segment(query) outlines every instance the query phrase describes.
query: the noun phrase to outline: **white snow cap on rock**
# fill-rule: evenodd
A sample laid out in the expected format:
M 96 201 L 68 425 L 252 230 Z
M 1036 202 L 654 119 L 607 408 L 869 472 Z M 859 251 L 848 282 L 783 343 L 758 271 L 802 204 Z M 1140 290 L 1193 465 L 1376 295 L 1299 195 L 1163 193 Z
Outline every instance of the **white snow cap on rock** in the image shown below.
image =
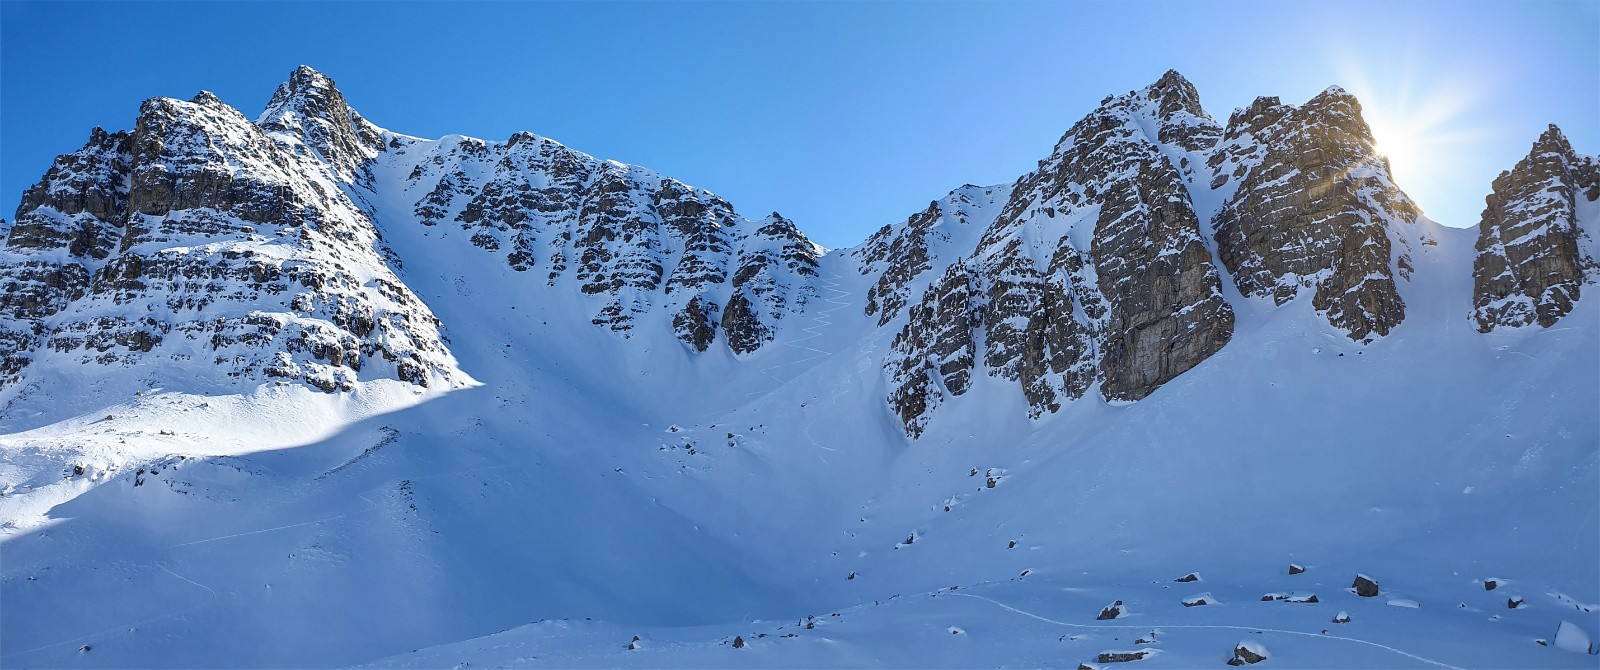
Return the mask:
M 1562 621 L 1559 625 L 1554 641 L 1554 646 L 1567 651 L 1590 654 L 1595 653 L 1595 649 L 1587 632 L 1579 626 L 1567 621 Z

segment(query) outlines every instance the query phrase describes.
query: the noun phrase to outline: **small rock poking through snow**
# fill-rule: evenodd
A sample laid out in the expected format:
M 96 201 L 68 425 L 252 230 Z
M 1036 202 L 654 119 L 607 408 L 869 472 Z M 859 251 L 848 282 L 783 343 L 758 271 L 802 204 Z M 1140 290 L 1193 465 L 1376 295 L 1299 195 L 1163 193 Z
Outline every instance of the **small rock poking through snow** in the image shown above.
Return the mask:
M 1242 641 L 1235 647 L 1233 657 L 1226 663 L 1231 666 L 1238 666 L 1258 663 L 1266 660 L 1271 656 L 1265 646 L 1253 641 Z

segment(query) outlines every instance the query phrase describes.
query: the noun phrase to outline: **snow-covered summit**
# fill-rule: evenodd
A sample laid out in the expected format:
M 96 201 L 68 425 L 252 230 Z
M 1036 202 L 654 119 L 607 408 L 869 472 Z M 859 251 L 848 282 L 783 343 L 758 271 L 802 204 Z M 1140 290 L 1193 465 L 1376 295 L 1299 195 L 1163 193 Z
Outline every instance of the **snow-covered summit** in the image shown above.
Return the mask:
M 327 391 L 350 390 L 365 379 L 395 379 L 423 386 L 452 387 L 470 379 L 455 366 L 430 309 L 394 274 L 369 213 L 349 197 L 332 166 L 273 138 L 216 97 L 203 92 L 189 101 L 155 97 L 143 104 L 133 132 L 109 134 L 97 130 L 82 150 L 60 157 L 44 180 L 25 195 L 0 260 L 0 276 L 8 287 L 3 329 L 17 346 L 5 355 L 13 372 L 2 383 L 0 401 L 15 408 L 37 394 L 57 395 L 65 388 L 96 388 L 79 401 L 111 400 L 151 382 L 199 391 L 247 387 L 273 379 L 304 383 Z
M 1596 158 L 1576 153 L 1558 127 L 1552 125 L 1540 135 L 1527 156 L 1495 179 L 1479 225 L 1478 252 L 1473 271 L 1474 285 L 1473 318 L 1481 331 L 1536 324 L 1547 328 L 1572 310 L 1584 287 L 1600 279 L 1600 175 Z
M 382 130 L 364 119 L 348 105 L 332 79 L 303 64 L 275 92 L 264 111 L 255 119 L 255 124 L 296 153 L 312 152 L 305 157 L 323 162 L 344 183 L 356 182 L 362 175 L 363 168 L 382 150 Z

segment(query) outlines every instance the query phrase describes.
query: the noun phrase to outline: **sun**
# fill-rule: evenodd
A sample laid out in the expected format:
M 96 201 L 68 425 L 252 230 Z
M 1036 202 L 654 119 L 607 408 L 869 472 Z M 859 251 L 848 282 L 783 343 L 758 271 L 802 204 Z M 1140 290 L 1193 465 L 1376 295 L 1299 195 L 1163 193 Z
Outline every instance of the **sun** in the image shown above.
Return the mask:
M 1464 126 L 1465 112 L 1484 98 L 1486 92 L 1481 83 L 1420 77 L 1413 67 L 1391 65 L 1381 69 L 1363 68 L 1361 58 L 1339 59 L 1340 84 L 1360 101 L 1363 118 L 1371 131 L 1375 152 L 1386 159 L 1390 179 L 1421 206 L 1460 197 L 1448 177 L 1460 170 L 1462 161 L 1471 159 L 1470 152 L 1486 135 L 1486 129 Z M 1455 225 L 1467 225 L 1469 221 L 1460 221 Z
M 1418 157 L 1406 131 L 1379 127 L 1377 123 L 1370 124 L 1374 140 L 1374 149 L 1377 154 L 1385 158 L 1389 162 L 1392 179 L 1395 173 L 1413 174 L 1418 166 Z

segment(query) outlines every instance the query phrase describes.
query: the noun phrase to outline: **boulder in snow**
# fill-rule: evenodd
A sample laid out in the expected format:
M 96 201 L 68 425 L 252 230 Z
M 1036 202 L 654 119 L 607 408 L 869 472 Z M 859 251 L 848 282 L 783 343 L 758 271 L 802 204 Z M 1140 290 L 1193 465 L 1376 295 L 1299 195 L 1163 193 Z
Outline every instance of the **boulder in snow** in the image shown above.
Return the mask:
M 1117 600 L 1111 605 L 1103 609 L 1096 618 L 1099 620 L 1110 620 L 1118 618 L 1127 613 L 1121 600 Z
M 1374 597 L 1380 594 L 1379 584 L 1371 578 L 1365 575 L 1358 574 L 1355 579 L 1352 586 L 1358 596 L 1367 597 Z
M 1135 661 L 1143 659 L 1150 654 L 1147 650 L 1140 650 L 1136 651 L 1126 652 L 1113 651 L 1101 652 L 1097 657 L 1097 662 L 1102 663 L 1115 663 Z
M 1271 655 L 1264 646 L 1259 643 L 1251 641 L 1242 641 L 1235 647 L 1233 657 L 1226 663 L 1231 666 L 1239 666 L 1258 663 L 1266 660 Z

